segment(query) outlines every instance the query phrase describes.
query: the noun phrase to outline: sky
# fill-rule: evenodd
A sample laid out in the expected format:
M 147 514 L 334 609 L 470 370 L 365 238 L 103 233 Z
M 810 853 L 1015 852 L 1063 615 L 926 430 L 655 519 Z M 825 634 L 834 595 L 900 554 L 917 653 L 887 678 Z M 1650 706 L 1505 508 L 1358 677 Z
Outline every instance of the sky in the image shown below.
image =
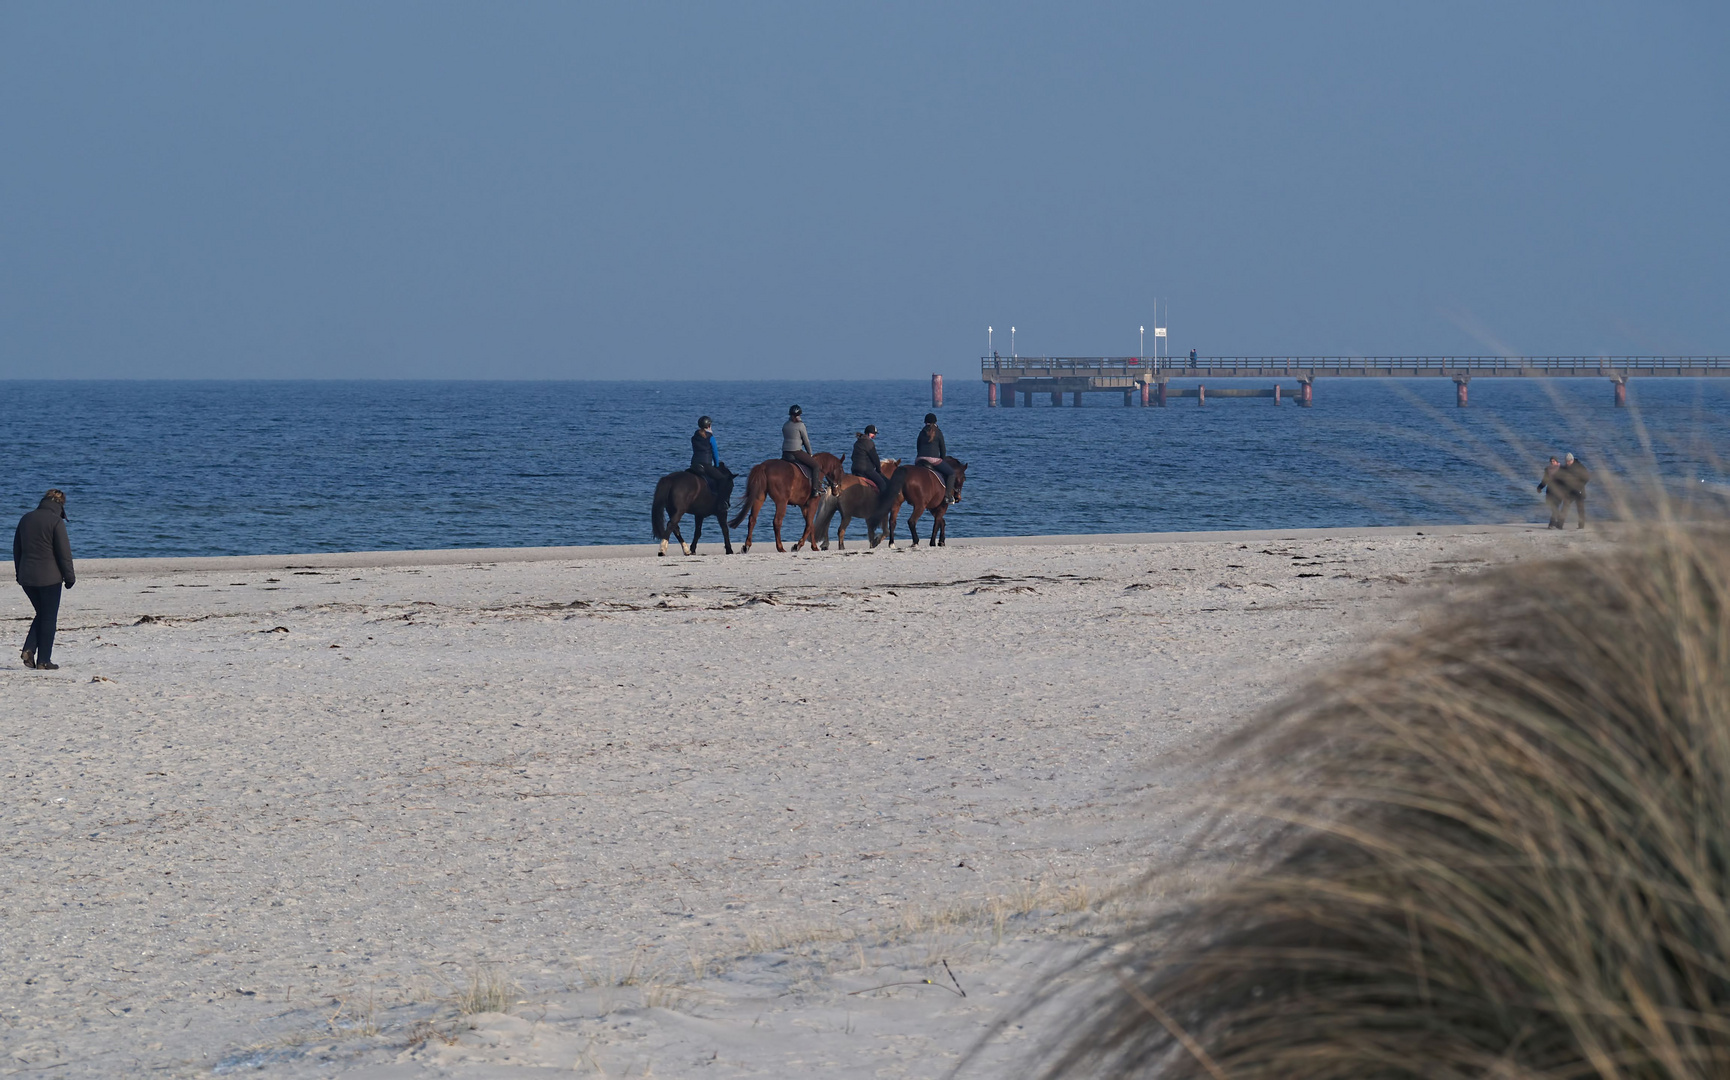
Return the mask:
M 1172 351 L 1207 355 L 1730 354 L 1730 5 L 1715 3 L 928 3 L 76 3 L 0 1 L 0 378 L 864 379 L 976 374 L 987 344 L 1028 355 L 1132 355 L 1166 310 Z

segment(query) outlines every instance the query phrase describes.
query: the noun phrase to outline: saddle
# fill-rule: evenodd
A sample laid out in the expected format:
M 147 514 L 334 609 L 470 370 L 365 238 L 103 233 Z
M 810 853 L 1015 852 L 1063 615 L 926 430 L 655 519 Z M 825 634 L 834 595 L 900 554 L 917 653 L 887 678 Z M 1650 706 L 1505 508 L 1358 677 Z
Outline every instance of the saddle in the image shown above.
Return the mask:
M 725 500 L 730 498 L 731 482 L 724 488 L 699 468 L 693 466 L 687 468 L 686 472 L 696 475 L 703 483 L 712 496 L 718 500 Z M 727 475 L 730 482 L 734 476 L 729 471 Z

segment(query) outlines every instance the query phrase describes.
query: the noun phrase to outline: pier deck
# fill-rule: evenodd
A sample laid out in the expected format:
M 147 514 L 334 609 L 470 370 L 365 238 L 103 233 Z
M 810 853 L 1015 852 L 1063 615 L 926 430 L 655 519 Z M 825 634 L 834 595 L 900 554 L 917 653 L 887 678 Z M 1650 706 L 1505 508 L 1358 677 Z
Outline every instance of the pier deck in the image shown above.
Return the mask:
M 1609 379 L 1615 386 L 1615 404 L 1625 405 L 1626 383 L 1630 377 L 1730 377 L 1730 357 L 1716 356 L 1359 356 L 1227 356 L 1186 358 L 982 356 L 981 369 L 990 405 L 1012 406 L 1018 392 L 1030 406 L 1033 393 L 1050 393 L 1054 405 L 1067 393 L 1079 404 L 1082 392 L 1122 392 L 1126 406 L 1138 395 L 1143 405 L 1166 403 L 1166 382 L 1175 379 L 1287 378 L 1299 381 L 1291 396 L 1300 406 L 1312 404 L 1314 380 L 1333 377 L 1448 378 L 1456 382 L 1458 404 L 1465 406 L 1469 381 L 1475 377 L 1520 378 L 1585 377 Z M 1277 388 L 1264 394 L 1279 400 Z

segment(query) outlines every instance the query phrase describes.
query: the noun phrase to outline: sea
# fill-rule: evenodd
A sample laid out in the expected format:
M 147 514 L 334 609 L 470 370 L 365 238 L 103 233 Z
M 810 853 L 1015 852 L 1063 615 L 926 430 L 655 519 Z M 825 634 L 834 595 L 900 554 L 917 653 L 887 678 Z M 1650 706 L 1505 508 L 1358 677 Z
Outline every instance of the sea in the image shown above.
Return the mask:
M 22 514 L 50 487 L 64 488 L 75 554 L 84 557 L 191 556 L 444 548 L 635 544 L 651 542 L 650 501 L 658 476 L 685 468 L 697 416 L 712 415 L 722 456 L 737 473 L 777 455 L 788 405 L 801 404 L 816 448 L 846 455 L 858 430 L 875 422 L 883 456 L 908 458 L 931 399 L 926 380 L 638 382 L 412 381 L 114 381 L 0 381 L 0 507 Z M 951 379 L 939 418 L 952 454 L 968 463 L 964 500 L 949 513 L 951 537 L 1429 524 L 1544 520 L 1537 480 L 1546 456 L 1573 451 L 1603 476 L 1648 474 L 1679 491 L 1728 490 L 1720 450 L 1730 434 L 1730 380 L 1652 379 L 1630 383 L 1630 408 L 1616 409 L 1608 380 L 1478 379 L 1471 384 L 1469 408 L 1456 408 L 1449 380 L 1318 379 L 1311 409 L 1263 398 L 1176 398 L 1165 408 L 1124 407 L 1117 393 L 1088 394 L 1082 405 L 988 408 L 982 383 Z

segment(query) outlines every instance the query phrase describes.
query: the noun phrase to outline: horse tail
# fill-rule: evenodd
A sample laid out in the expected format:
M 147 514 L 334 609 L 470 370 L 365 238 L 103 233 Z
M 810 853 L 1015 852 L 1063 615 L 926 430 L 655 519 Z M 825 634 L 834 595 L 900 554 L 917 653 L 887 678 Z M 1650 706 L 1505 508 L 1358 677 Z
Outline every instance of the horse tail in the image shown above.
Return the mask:
M 765 496 L 767 480 L 763 464 L 753 467 L 748 475 L 745 499 L 742 502 L 735 517 L 728 523 L 728 528 L 737 528 L 745 519 L 753 502 L 760 505 Z
M 875 527 L 883 521 L 896 498 L 902 496 L 906 484 L 912 473 L 910 467 L 898 467 L 889 480 L 889 485 L 879 496 L 875 508 L 867 519 L 869 525 Z
M 669 533 L 667 519 L 672 484 L 664 477 L 657 485 L 653 500 L 651 518 L 654 537 L 657 541 L 665 540 Z

